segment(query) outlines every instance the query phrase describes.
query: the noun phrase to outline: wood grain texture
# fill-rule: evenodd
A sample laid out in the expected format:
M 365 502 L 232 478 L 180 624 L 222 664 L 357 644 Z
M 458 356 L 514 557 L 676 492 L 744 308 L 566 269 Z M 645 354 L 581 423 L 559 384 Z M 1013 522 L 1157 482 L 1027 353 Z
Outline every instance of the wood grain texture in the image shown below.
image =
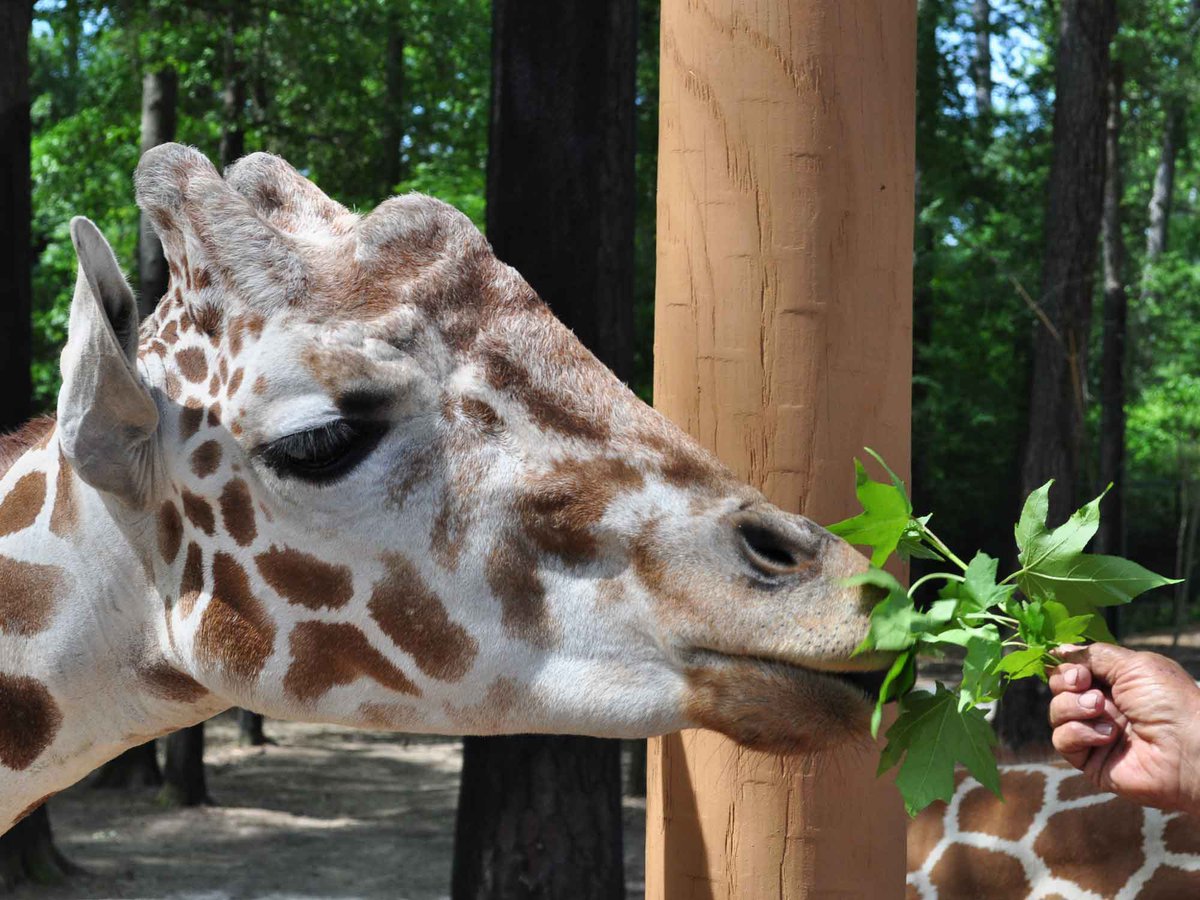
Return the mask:
M 866 444 L 880 450 L 903 476 L 909 464 L 916 15 L 912 0 L 663 0 L 662 19 L 655 405 L 781 506 L 827 524 L 850 513 L 853 505 L 852 457 Z M 647 897 L 651 900 L 850 897 L 901 898 L 904 890 L 904 817 L 894 787 L 874 780 L 875 753 L 846 751 L 823 756 L 781 757 L 746 751 L 712 732 L 690 731 L 651 742 L 648 780 Z

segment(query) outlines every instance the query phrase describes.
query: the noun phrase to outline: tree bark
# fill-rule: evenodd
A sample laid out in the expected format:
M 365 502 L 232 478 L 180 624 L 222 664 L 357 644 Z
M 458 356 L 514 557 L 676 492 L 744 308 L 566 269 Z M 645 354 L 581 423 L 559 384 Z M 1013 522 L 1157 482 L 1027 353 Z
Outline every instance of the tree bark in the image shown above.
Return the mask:
M 131 789 L 145 787 L 160 787 L 163 783 L 163 777 L 157 759 L 156 742 L 152 740 L 141 745 L 131 748 L 103 765 L 92 774 L 88 783 L 90 788 L 115 789 Z
M 990 0 L 972 0 L 972 14 L 975 45 L 971 68 L 976 104 L 976 114 L 982 120 L 989 120 L 993 113 L 990 38 L 991 34 L 990 19 L 991 12 Z
M 172 66 L 162 66 L 144 73 L 143 79 L 140 152 L 144 153 L 155 146 L 174 140 L 176 128 L 177 90 L 177 73 Z M 168 268 L 161 244 L 146 213 L 141 213 L 139 220 L 138 258 L 139 262 L 139 288 L 138 305 L 139 313 L 143 318 L 153 312 L 158 302 L 166 292 L 169 278 Z
M 245 142 L 243 118 L 246 91 L 244 67 L 238 52 L 239 14 L 240 5 L 236 3 L 231 6 L 228 16 L 223 53 L 223 77 L 221 134 L 219 148 L 219 159 L 223 170 L 245 154 Z
M 205 739 L 204 722 L 172 733 L 166 739 L 165 765 L 163 772 L 164 783 L 159 795 L 160 802 L 169 806 L 193 806 L 208 805 L 212 803 L 207 788 L 203 759 Z
M 1116 24 L 1115 0 L 1063 0 L 1060 15 L 1053 135 L 1053 155 L 1049 177 L 1040 306 L 1047 320 L 1036 319 L 1028 431 L 1022 469 L 1021 489 L 1026 495 L 1052 477 L 1058 486 L 1050 495 L 1050 522 L 1061 522 L 1075 507 L 1084 437 L 1084 411 L 1087 405 L 1087 349 L 1091 323 L 1094 270 L 1102 214 L 1105 170 L 1105 140 L 1111 40 Z M 1044 687 L 1030 679 L 1015 684 L 1001 705 L 996 724 L 1002 739 L 1015 748 L 1049 740 Z
M 577 336 L 624 380 L 632 376 L 635 137 L 636 0 L 617 0 L 602 4 L 579 0 L 534 5 L 517 0 L 495 0 L 493 7 L 493 71 L 491 128 L 487 180 L 487 233 L 499 258 L 515 266 Z M 467 737 L 456 831 L 452 895 L 455 900 L 497 898 L 619 898 L 624 896 L 619 743 L 582 736 Z
M 43 803 L 0 837 L 0 895 L 28 883 L 46 885 L 61 881 L 64 877 L 78 871 L 55 847 L 47 809 Z
M 399 12 L 389 16 L 387 36 L 386 61 L 386 106 L 384 126 L 383 155 L 384 197 L 392 194 L 405 176 L 402 144 L 408 117 L 407 108 L 404 53 L 406 44 L 405 25 Z
M 30 417 L 32 344 L 31 216 L 29 54 L 28 50 L 32 5 L 26 2 L 0 3 L 0 222 L 4 235 L 0 245 L 0 378 L 5 390 L 0 393 L 0 433 L 17 427 Z

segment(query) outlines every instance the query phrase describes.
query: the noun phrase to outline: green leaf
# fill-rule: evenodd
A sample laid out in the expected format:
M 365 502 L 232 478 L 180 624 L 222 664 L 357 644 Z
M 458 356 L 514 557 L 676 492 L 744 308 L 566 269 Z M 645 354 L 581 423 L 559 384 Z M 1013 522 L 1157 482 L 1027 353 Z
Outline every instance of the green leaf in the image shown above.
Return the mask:
M 872 650 L 895 651 L 905 650 L 914 645 L 920 635 L 943 626 L 953 618 L 956 600 L 936 600 L 927 611 L 918 610 L 903 586 L 891 575 L 883 570 L 873 568 L 841 581 L 848 586 L 870 584 L 887 590 L 889 594 L 872 609 L 868 634 L 853 654 Z
M 1035 676 L 1044 681 L 1046 676 L 1044 660 L 1045 648 L 1041 646 L 1037 646 L 1015 651 L 1004 656 L 994 668 L 994 672 L 1008 675 L 1011 680 Z
M 961 584 L 959 596 L 963 603 L 963 612 L 982 612 L 993 606 L 1002 605 L 1016 589 L 1014 585 L 1001 585 L 997 583 L 998 560 L 982 552 L 978 552 L 968 565 L 964 573 L 964 580 Z
M 1047 600 L 1043 605 L 1046 615 L 1046 625 L 1043 629 L 1043 634 L 1047 642 L 1055 644 L 1071 644 L 1081 642 L 1095 616 L 1090 614 L 1075 616 L 1071 616 L 1067 607 L 1057 601 Z
M 855 459 L 856 479 L 856 495 L 863 509 L 859 515 L 828 526 L 828 530 L 852 544 L 871 547 L 871 564 L 881 566 L 896 549 L 909 524 L 911 517 L 911 506 L 901 484 L 893 473 L 894 484 L 881 483 L 870 478 L 860 460 Z
M 885 677 L 871 718 L 871 734 L 873 738 L 877 736 L 884 705 L 888 702 L 903 696 L 911 690 L 916 678 L 916 654 L 910 650 L 899 655 L 893 663 Z
M 955 765 L 960 762 L 986 787 L 999 795 L 999 777 L 993 749 L 997 741 L 981 710 L 969 709 L 959 712 L 957 696 L 939 684 L 936 693 L 921 691 L 908 694 L 902 701 L 900 716 L 887 732 L 887 744 L 881 756 L 880 774 L 899 762 L 896 784 L 902 795 L 908 815 L 912 816 L 936 800 L 949 800 L 953 794 Z
M 960 712 L 997 699 L 1002 689 L 1002 677 L 995 669 L 1001 659 L 1002 649 L 998 633 L 994 625 L 980 630 L 988 633 L 974 635 L 968 640 L 966 656 L 963 663 L 963 674 L 959 689 L 958 708 Z

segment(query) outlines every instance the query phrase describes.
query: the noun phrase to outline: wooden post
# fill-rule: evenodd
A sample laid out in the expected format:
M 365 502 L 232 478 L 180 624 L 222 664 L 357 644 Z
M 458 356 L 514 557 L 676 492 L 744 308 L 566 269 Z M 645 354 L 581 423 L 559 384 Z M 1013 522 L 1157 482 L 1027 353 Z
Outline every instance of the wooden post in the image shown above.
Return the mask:
M 909 466 L 916 12 L 913 0 L 662 0 L 655 397 L 657 407 L 778 504 L 826 524 L 849 514 L 853 505 L 852 459 L 866 444 L 880 451 L 903 476 Z M 689 731 L 650 743 L 646 877 L 648 900 L 760 900 L 829 897 L 886 900 L 904 896 L 905 819 L 893 785 L 875 780 L 876 753 L 844 750 L 823 756 L 779 757 L 748 751 L 711 732 Z

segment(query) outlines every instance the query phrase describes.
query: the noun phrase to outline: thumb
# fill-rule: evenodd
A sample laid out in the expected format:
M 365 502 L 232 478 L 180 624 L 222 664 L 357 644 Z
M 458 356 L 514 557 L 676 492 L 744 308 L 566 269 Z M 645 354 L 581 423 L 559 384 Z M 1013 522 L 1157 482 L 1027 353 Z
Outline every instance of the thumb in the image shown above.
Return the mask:
M 1111 678 L 1118 666 L 1134 655 L 1135 651 L 1112 644 L 1104 643 L 1097 643 L 1082 647 L 1060 647 L 1055 654 L 1061 657 L 1064 661 L 1084 665 L 1096 676 L 1111 683 Z

